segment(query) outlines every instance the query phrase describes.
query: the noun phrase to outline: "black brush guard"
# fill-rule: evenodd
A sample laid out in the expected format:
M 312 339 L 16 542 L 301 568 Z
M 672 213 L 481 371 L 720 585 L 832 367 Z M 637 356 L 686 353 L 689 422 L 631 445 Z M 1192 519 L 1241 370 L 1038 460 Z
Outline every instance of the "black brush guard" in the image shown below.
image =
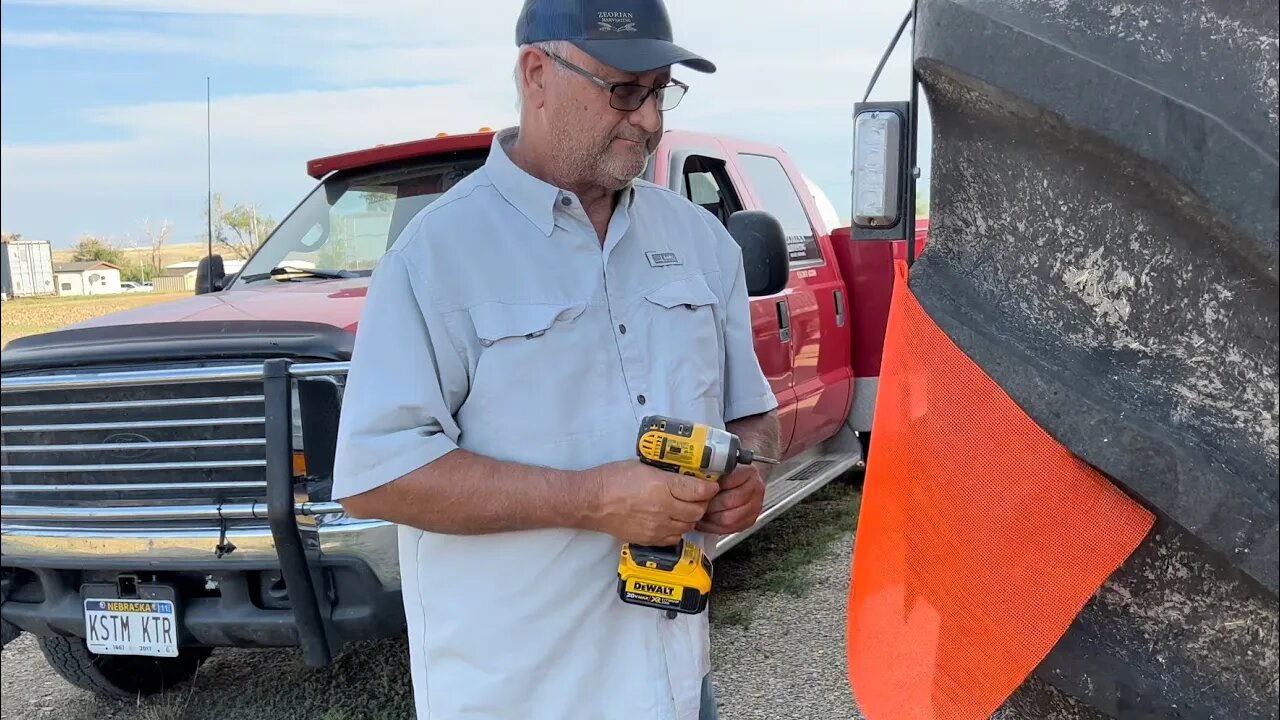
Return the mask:
M 290 359 L 272 359 L 264 362 L 263 373 L 266 426 L 266 443 L 267 517 L 286 585 L 304 659 L 309 666 L 320 667 L 329 664 L 339 649 L 339 644 L 328 626 L 328 596 L 318 590 L 324 586 L 318 563 L 311 563 L 298 527 L 294 498 L 294 480 L 292 472 L 292 376 Z

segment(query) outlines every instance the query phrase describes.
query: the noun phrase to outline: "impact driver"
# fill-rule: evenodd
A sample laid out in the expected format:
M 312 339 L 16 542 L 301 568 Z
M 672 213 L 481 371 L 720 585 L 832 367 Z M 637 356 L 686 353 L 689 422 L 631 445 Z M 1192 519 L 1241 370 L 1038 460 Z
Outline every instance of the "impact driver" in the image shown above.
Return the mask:
M 670 618 L 677 612 L 695 614 L 705 610 L 712 583 L 713 567 L 710 560 L 697 545 L 682 538 L 677 545 L 667 547 L 627 544 L 622 546 L 618 570 L 618 594 L 624 602 L 665 610 Z M 759 462 L 777 464 L 777 460 L 761 456 L 741 447 L 741 441 L 735 434 L 703 424 L 654 415 L 642 419 L 637 441 L 637 453 L 641 462 L 664 470 L 713 482 L 730 473 L 740 464 Z

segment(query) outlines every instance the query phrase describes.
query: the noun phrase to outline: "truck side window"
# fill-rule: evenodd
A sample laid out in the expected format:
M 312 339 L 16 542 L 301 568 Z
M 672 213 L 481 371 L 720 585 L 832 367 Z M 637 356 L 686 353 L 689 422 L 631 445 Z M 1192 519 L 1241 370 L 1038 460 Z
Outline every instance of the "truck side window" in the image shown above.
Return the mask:
M 691 156 L 686 160 L 682 170 L 683 180 L 681 189 L 684 196 L 692 202 L 701 206 L 713 214 L 726 226 L 730 215 L 742 208 L 741 203 L 722 162 L 701 156 Z
M 781 224 L 786 235 L 790 258 L 792 267 L 823 264 L 824 260 L 807 213 L 795 186 L 779 161 L 771 156 L 741 153 L 738 157 L 739 163 L 761 202 L 764 210 L 775 216 Z

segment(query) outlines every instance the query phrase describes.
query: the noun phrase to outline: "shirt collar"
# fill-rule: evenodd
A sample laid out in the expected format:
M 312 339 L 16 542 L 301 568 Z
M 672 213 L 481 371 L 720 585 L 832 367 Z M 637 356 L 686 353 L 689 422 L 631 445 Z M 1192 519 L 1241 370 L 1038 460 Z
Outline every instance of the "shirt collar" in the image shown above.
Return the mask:
M 497 190 L 507 201 L 524 215 L 546 236 L 550 236 L 554 229 L 557 204 L 564 198 L 572 198 L 576 205 L 577 200 L 571 193 L 531 175 L 512 161 L 507 151 L 518 135 L 518 127 L 510 127 L 495 133 L 485 167 L 489 178 Z M 620 209 L 629 210 L 634 203 L 635 189 L 634 181 L 624 189 Z

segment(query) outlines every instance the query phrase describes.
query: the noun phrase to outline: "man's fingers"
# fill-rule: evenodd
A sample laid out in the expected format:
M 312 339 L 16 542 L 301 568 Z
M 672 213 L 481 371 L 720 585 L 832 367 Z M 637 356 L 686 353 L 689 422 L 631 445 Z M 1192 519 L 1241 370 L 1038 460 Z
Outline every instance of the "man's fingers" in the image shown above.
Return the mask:
M 764 484 L 754 469 L 749 469 L 739 475 L 739 482 L 732 487 L 721 491 L 708 505 L 708 514 L 730 510 L 744 506 L 763 498 L 764 490 Z
M 741 486 L 749 481 L 759 471 L 754 468 L 747 466 L 738 466 L 733 472 L 719 480 L 719 484 L 722 491 L 730 490 Z
M 720 488 L 718 484 L 687 476 L 673 474 L 667 483 L 669 491 L 673 497 L 687 502 L 704 503 L 710 500 L 719 492 Z
M 723 512 L 711 519 L 718 524 L 728 527 L 739 529 L 749 526 L 750 522 L 754 520 L 751 513 L 751 507 L 744 506 Z
M 723 490 L 712 499 L 706 508 L 708 514 L 721 512 L 746 505 L 753 499 L 754 494 L 750 488 L 740 486 L 730 490 Z
M 716 534 L 723 534 L 737 532 L 751 526 L 756 520 L 752 505 L 745 505 L 733 509 L 714 513 L 709 513 L 698 523 L 697 528 L 701 531 Z
M 677 545 L 683 536 L 683 531 L 670 528 L 671 527 L 663 527 L 661 528 L 654 528 L 650 533 L 646 533 L 647 539 L 637 543 L 637 544 L 658 546 L 661 547 Z
M 672 520 L 685 523 L 692 523 L 702 518 L 706 512 L 706 507 L 702 503 L 684 502 L 671 503 L 671 507 L 668 514 Z
M 715 535 L 726 535 L 731 534 L 736 531 L 726 526 L 704 520 L 695 525 L 696 530 L 703 533 Z

